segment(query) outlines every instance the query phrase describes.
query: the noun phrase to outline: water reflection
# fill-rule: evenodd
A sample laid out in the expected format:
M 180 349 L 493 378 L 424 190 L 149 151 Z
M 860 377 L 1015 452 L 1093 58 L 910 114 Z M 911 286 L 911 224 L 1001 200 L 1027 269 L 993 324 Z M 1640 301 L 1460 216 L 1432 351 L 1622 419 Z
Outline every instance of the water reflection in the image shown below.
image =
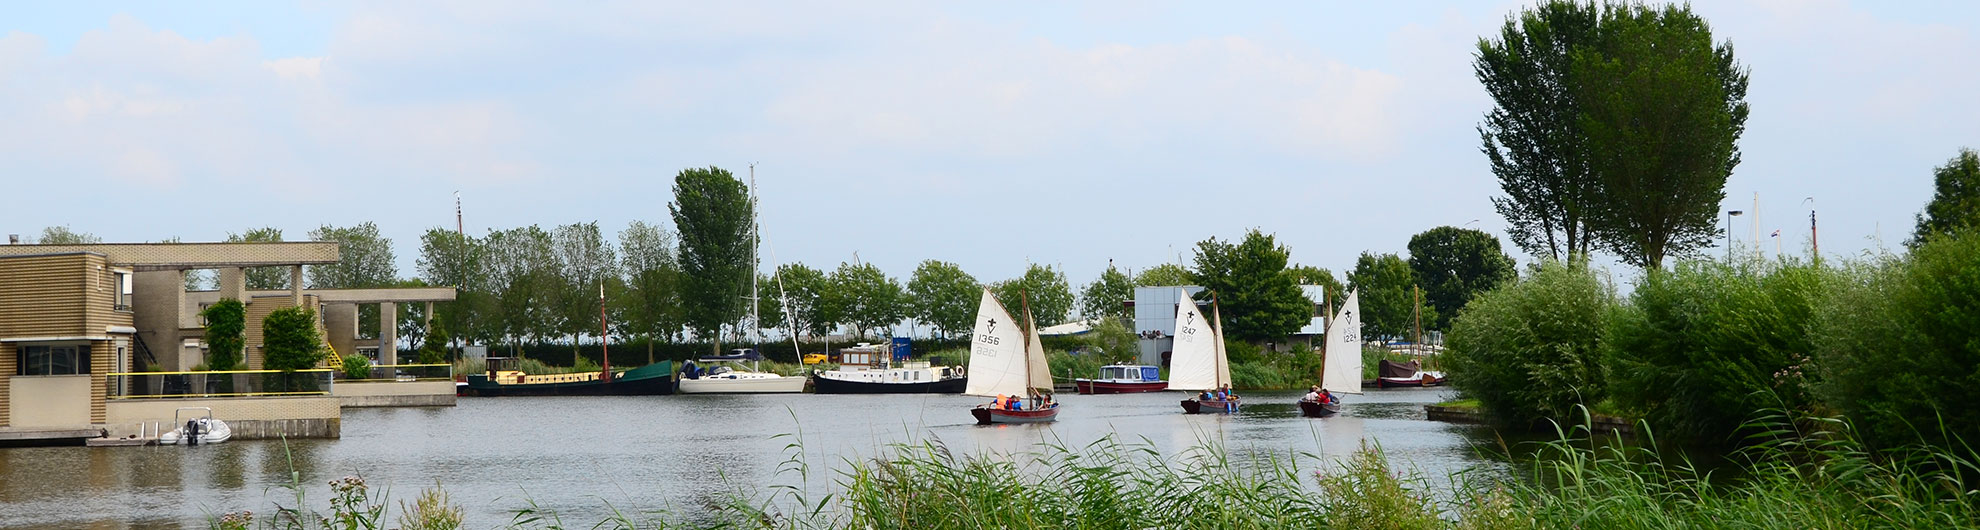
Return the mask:
M 1142 445 L 1171 456 L 1208 441 L 1222 444 L 1234 454 L 1311 455 L 1327 460 L 1345 457 L 1368 441 L 1391 455 L 1393 463 L 1435 478 L 1479 466 L 1502 473 L 1504 465 L 1484 460 L 1474 447 L 1494 445 L 1496 438 L 1482 427 L 1423 421 L 1420 406 L 1446 397 L 1443 389 L 1416 389 L 1351 395 L 1342 415 L 1320 419 L 1300 417 L 1295 393 L 1246 395 L 1248 403 L 1238 414 L 1182 414 L 1179 393 L 1102 396 L 1064 395 L 1058 423 L 978 426 L 968 412 L 981 398 L 962 396 L 773 395 L 558 398 L 465 398 L 454 408 L 345 410 L 341 440 L 241 441 L 201 447 L 0 449 L 0 527 L 64 527 L 131 522 L 134 528 L 200 526 L 206 515 L 248 509 L 267 514 L 274 502 L 293 506 L 295 496 L 284 488 L 294 472 L 313 508 L 326 506 L 328 480 L 360 474 L 373 486 L 389 486 L 396 502 L 438 483 L 467 508 L 468 527 L 483 528 L 509 522 L 513 511 L 531 504 L 559 511 L 565 522 L 594 523 L 610 514 L 607 505 L 630 514 L 661 509 L 690 514 L 727 501 L 738 488 L 761 494 L 771 484 L 794 484 L 798 477 L 777 473 L 798 442 L 811 466 L 813 488 L 827 488 L 845 463 L 883 455 L 890 444 L 934 442 L 958 454 L 1035 452 L 1041 443 L 1081 448 L 1110 436 L 1127 446 Z

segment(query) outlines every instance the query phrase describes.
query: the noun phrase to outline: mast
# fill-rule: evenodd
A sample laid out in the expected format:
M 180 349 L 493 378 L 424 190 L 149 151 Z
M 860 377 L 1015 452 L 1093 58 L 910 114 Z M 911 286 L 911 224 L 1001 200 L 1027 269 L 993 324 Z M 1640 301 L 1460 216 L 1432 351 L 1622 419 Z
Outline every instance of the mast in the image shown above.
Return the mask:
M 609 341 L 604 281 L 602 279 L 599 285 L 601 320 L 601 363 L 602 367 L 601 380 L 607 383 L 612 382 L 612 374 L 609 362 Z
M 1029 329 L 1024 335 L 1024 361 L 1026 384 L 1029 393 L 1035 395 L 1040 394 L 1037 388 L 1031 385 L 1030 376 L 1031 370 L 1030 347 L 1033 333 Z M 1035 323 L 1028 304 L 1028 292 L 1020 288 L 1021 302 L 1025 316 L 1026 325 L 1035 328 Z
M 1214 350 L 1216 355 L 1213 366 L 1213 377 L 1217 388 L 1222 388 L 1230 383 L 1224 377 L 1228 364 L 1224 343 L 1224 336 L 1222 332 L 1221 314 L 1217 294 L 1213 291 L 1212 296 L 1213 317 L 1215 324 L 1213 330 Z

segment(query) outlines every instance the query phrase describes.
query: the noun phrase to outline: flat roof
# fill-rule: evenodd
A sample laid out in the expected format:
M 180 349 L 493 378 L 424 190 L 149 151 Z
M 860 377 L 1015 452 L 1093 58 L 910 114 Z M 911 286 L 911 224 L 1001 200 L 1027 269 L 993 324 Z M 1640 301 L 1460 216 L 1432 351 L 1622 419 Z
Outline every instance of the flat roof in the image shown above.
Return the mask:
M 302 241 L 297 242 L 241 243 L 105 243 L 83 244 L 22 244 L 0 245 L 0 257 L 86 252 L 102 254 L 111 264 L 129 266 L 141 271 L 177 270 L 234 267 L 253 267 L 332 264 L 339 260 L 339 247 L 337 242 Z

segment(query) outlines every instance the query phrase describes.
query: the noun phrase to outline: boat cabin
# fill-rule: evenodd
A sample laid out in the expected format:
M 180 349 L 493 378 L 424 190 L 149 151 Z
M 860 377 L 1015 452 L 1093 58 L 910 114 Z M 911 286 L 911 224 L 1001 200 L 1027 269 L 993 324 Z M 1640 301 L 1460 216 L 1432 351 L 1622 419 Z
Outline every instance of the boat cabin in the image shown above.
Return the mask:
M 1098 379 L 1116 381 L 1160 381 L 1159 367 L 1144 365 L 1108 365 L 1102 367 Z

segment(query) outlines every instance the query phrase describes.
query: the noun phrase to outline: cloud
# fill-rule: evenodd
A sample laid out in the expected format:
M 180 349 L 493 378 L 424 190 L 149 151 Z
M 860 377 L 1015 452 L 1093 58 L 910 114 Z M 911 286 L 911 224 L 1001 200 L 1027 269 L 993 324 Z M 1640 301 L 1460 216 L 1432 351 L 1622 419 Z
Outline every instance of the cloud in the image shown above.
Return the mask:
M 315 79 L 319 77 L 321 72 L 323 57 L 292 57 L 269 61 L 265 61 L 263 65 L 280 77 L 291 80 L 304 79 Z

